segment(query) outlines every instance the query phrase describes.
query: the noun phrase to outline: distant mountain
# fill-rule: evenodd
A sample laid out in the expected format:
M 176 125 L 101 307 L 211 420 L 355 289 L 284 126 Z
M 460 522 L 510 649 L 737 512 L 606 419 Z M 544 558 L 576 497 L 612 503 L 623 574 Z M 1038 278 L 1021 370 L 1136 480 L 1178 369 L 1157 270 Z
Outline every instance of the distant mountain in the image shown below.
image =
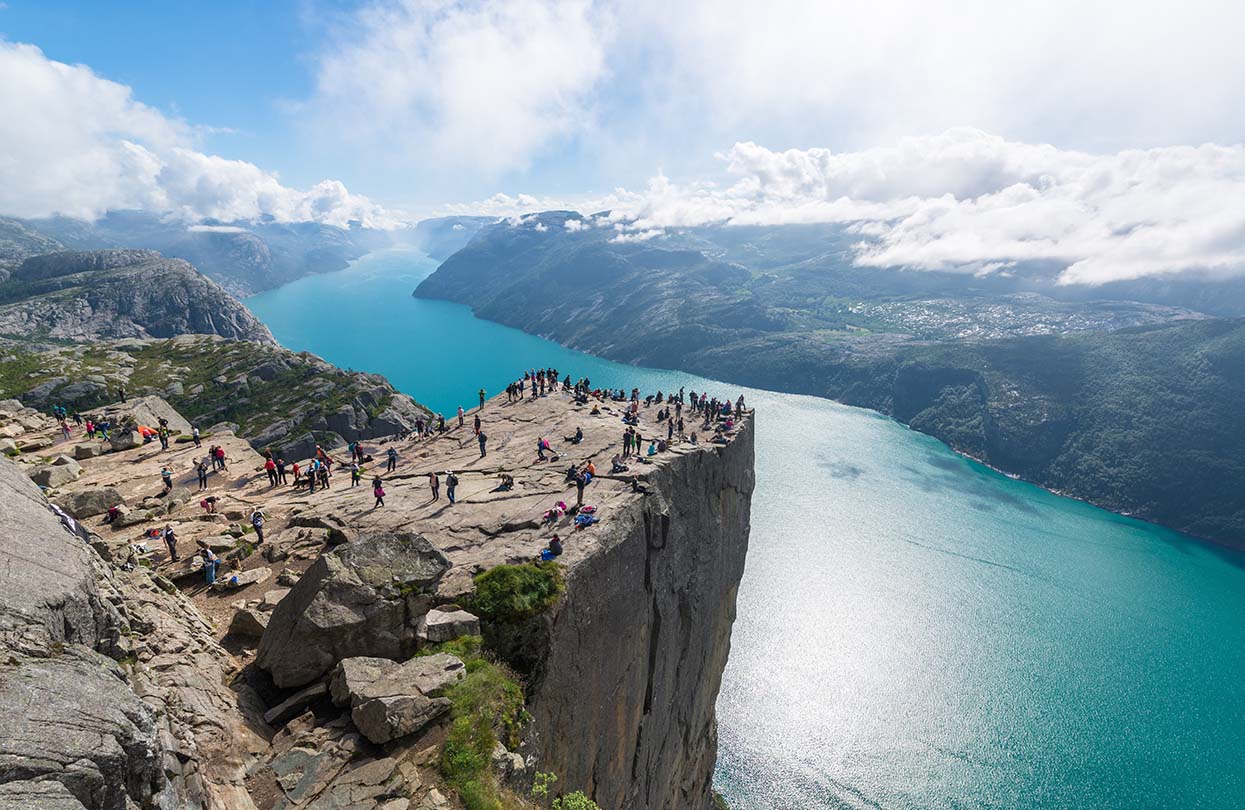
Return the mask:
M 185 261 L 166 258 L 151 250 L 112 249 L 80 252 L 57 252 L 25 259 L 0 286 L 0 336 L 38 341 L 89 341 L 112 338 L 163 337 L 194 333 L 270 343 L 274 342 L 270 333 L 243 305 Z
M 850 234 L 823 227 L 693 229 L 638 242 L 616 242 L 617 231 L 588 224 L 574 212 L 549 212 L 520 222 L 489 225 L 420 285 L 415 295 L 467 303 L 479 315 L 616 360 L 678 369 L 767 389 L 823 396 L 881 411 L 1005 471 L 1081 498 L 1220 542 L 1245 546 L 1245 321 L 1167 305 L 1073 295 L 1051 288 L 1049 269 L 1035 268 L 1011 278 L 854 267 L 850 259 Z
M 341 270 L 352 260 L 377 247 L 389 244 L 389 233 L 358 228 L 346 229 L 315 223 L 210 223 L 194 225 L 165 220 L 144 212 L 114 212 L 92 223 L 63 217 L 22 221 L 10 220 L 65 247 L 81 250 L 119 247 L 155 249 L 167 257 L 185 259 L 234 295 L 245 296 L 284 284 L 306 275 Z M 0 221 L 0 243 L 4 239 L 3 221 Z
M 413 244 L 434 259 L 443 260 L 463 247 L 483 228 L 496 222 L 496 217 L 453 216 L 421 220 L 412 230 L 410 234 Z
M 13 268 L 19 265 L 21 261 L 30 256 L 64 249 L 64 245 L 52 238 L 29 227 L 18 220 L 0 217 L 0 282 L 7 280 Z
M 415 295 L 469 304 L 480 316 L 525 329 L 613 359 L 649 365 L 677 364 L 692 353 L 766 335 L 819 333 L 821 340 L 889 345 L 896 342 L 1100 331 L 1203 316 L 1180 308 L 1119 300 L 1065 301 L 1026 288 L 1014 280 L 976 279 L 972 275 L 853 267 L 850 260 L 847 234 L 828 229 L 698 229 L 638 242 L 617 242 L 615 229 L 590 225 L 578 214 L 563 211 L 489 225 L 421 284 Z

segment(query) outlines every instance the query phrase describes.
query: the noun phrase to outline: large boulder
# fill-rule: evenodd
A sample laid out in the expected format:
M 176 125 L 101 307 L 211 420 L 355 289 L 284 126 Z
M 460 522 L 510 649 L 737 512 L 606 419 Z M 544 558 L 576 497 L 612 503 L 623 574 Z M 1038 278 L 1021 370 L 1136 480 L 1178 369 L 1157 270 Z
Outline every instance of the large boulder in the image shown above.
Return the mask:
M 414 658 L 401 664 L 386 659 L 367 657 L 346 659 L 339 663 L 330 680 L 329 688 L 334 704 L 351 707 L 351 717 L 359 731 L 373 743 L 380 744 L 417 732 L 449 710 L 451 702 L 440 695 L 445 689 L 466 675 L 464 663 L 453 655 L 443 654 Z
M 269 620 L 269 615 L 253 607 L 242 607 L 236 611 L 230 623 L 229 634 L 240 637 L 257 639 L 261 638 Z
M 467 635 L 479 635 L 481 631 L 479 617 L 460 609 L 433 608 L 420 620 L 417 631 L 420 640 L 432 643 L 446 642 Z
M 422 536 L 412 533 L 370 533 L 321 556 L 276 607 L 259 646 L 256 663 L 271 674 L 276 684 L 284 688 L 304 685 L 323 676 L 342 659 L 360 656 L 407 659 L 417 649 L 417 622 L 427 611 L 428 595 L 449 567 L 449 561 Z
M 354 707 L 373 699 L 417 692 L 429 697 L 438 697 L 450 686 L 465 677 L 466 671 L 464 662 L 447 652 L 433 655 L 416 657 L 402 663 L 376 657 L 360 657 L 345 659 L 335 668 L 328 684 L 334 704 L 344 707 Z
M 80 461 L 96 457 L 100 454 L 100 445 L 93 443 L 86 443 L 75 446 L 74 451 L 74 458 Z
M 132 449 L 143 446 L 143 439 L 137 431 L 117 431 L 110 434 L 109 440 L 111 451 L 118 452 Z
M 119 506 L 126 503 L 126 499 L 111 486 L 97 486 L 97 488 L 87 489 L 61 495 L 56 501 L 57 505 L 78 520 L 104 514 L 115 506 Z
M 110 421 L 112 425 L 118 426 L 131 417 L 136 425 L 143 425 L 157 429 L 160 417 L 167 420 L 169 429 L 173 434 L 191 432 L 191 426 L 168 402 L 158 396 L 144 396 L 130 399 L 124 403 L 115 403 L 101 409 L 105 421 Z
M 76 480 L 82 473 L 81 466 L 71 459 L 65 464 L 54 464 L 38 467 L 30 473 L 30 478 L 38 485 L 45 488 L 53 489 L 61 487 Z

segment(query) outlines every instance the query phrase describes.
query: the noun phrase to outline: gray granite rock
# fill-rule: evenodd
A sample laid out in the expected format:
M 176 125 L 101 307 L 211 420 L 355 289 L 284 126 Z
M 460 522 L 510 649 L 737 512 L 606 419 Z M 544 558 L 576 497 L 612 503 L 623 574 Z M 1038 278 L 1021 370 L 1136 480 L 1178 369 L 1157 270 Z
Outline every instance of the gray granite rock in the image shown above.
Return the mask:
M 406 658 L 417 649 L 416 623 L 424 611 L 417 594 L 435 586 L 450 564 L 423 536 L 407 533 L 369 533 L 319 558 L 277 606 L 259 647 L 256 663 L 271 674 L 279 687 L 304 685 L 323 676 L 342 659 L 359 656 Z

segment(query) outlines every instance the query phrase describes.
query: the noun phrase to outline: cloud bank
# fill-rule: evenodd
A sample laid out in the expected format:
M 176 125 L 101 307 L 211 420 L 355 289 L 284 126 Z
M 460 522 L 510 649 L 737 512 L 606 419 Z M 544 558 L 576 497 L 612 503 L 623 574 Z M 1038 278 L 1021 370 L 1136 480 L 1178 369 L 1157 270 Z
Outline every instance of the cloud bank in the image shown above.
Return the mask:
M 283 186 L 276 175 L 245 161 L 227 159 L 195 150 L 196 129 L 135 100 L 129 87 L 98 76 L 86 66 L 66 64 L 49 59 L 33 45 L 0 42 L 0 199 L 0 214 L 29 217 L 63 215 L 93 220 L 109 210 L 140 209 L 193 221 L 205 219 L 236 221 L 270 217 L 280 221 L 313 221 L 345 227 L 352 220 L 377 228 L 394 224 L 386 210 L 336 181 L 326 180 L 305 191 Z
M 1062 266 L 1061 283 L 1091 284 L 1181 273 L 1218 277 L 1245 275 L 1245 146 L 1176 146 L 1098 154 L 1012 141 L 976 130 L 960 128 L 929 136 L 902 138 L 892 145 L 850 152 L 820 148 L 776 151 L 746 141 L 719 155 L 731 182 L 678 185 L 659 174 L 640 193 L 618 189 L 608 196 L 590 200 L 559 200 L 523 195 L 498 195 L 474 208 L 494 215 L 512 215 L 551 208 L 576 208 L 582 211 L 610 210 L 596 223 L 616 229 L 615 241 L 647 241 L 670 229 L 710 225 L 766 225 L 836 223 L 859 235 L 855 258 L 858 265 L 978 273 L 999 271 L 1021 262 L 1048 262 Z

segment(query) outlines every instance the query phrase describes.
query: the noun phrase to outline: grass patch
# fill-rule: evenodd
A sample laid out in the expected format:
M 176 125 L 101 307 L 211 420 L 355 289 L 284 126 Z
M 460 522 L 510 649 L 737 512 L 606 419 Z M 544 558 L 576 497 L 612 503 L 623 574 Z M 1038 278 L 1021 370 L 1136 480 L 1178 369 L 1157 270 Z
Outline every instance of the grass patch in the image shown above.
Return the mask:
M 484 620 L 495 622 L 516 622 L 537 615 L 556 603 L 565 588 L 561 566 L 554 562 L 533 562 L 514 565 L 500 565 L 475 576 L 476 593 L 471 600 L 471 609 Z
M 445 652 L 459 657 L 466 666 L 467 674 L 462 680 L 447 689 L 445 695 L 452 703 L 450 728 L 442 749 L 439 768 L 447 783 L 457 791 L 466 810 L 513 810 L 519 806 L 497 783 L 491 771 L 491 755 L 498 740 L 510 747 L 517 747 L 522 726 L 529 718 L 524 708 L 524 693 L 518 679 L 507 669 L 486 656 L 479 635 L 461 638 L 426 649 L 421 655 Z

